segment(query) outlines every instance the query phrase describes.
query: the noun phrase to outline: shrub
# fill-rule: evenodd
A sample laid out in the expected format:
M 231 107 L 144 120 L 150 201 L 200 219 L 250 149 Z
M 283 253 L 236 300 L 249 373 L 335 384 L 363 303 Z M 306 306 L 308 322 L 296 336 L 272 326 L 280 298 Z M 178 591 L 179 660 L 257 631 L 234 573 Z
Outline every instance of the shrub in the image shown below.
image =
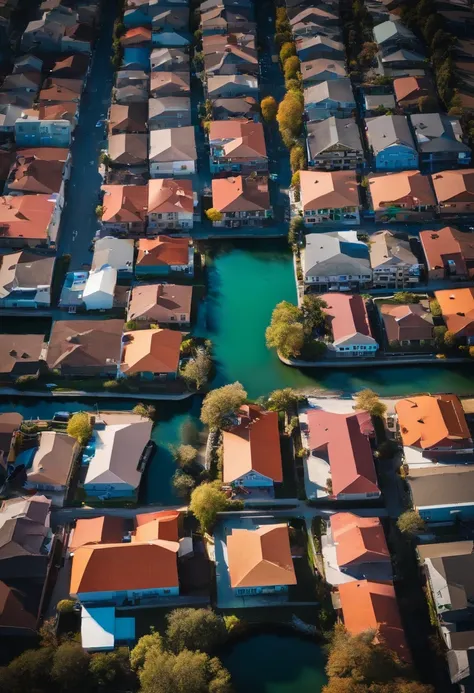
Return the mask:
M 301 67 L 299 58 L 295 55 L 289 56 L 284 63 L 284 67 L 283 69 L 285 81 L 292 79 L 297 79 L 300 72 Z
M 15 379 L 15 386 L 21 389 L 27 389 L 37 383 L 38 379 L 37 375 L 30 374 L 26 374 L 20 376 Z
M 405 512 L 398 518 L 397 522 L 397 526 L 402 533 L 410 535 L 414 535 L 424 531 L 425 527 L 425 523 L 419 514 L 419 513 L 414 510 L 410 510 Z
M 263 118 L 266 122 L 270 122 L 275 120 L 278 110 L 278 104 L 273 96 L 268 96 L 261 100 L 260 106 Z
M 282 46 L 279 54 L 280 60 L 283 66 L 284 66 L 287 59 L 291 57 L 296 56 L 296 46 L 294 42 L 285 42 Z
M 71 613 L 74 611 L 75 601 L 70 599 L 64 599 L 59 601 L 56 607 L 56 611 L 59 613 Z
M 431 314 L 435 317 L 441 317 L 442 313 L 440 305 L 438 301 L 434 299 L 430 301 L 429 305 Z
M 301 170 L 304 170 L 306 167 L 306 155 L 303 146 L 299 145 L 292 146 L 290 153 L 290 162 L 292 173 L 295 174 Z M 292 181 L 293 184 L 293 178 Z
M 85 412 L 77 412 L 69 419 L 67 427 L 67 434 L 77 440 L 80 445 L 85 445 L 92 435 L 92 427 L 89 415 Z
M 209 208 L 211 209 L 206 210 L 206 215 L 208 219 L 212 222 L 218 222 L 222 220 L 223 216 L 223 214 L 218 210 L 214 208 Z
M 126 330 L 131 331 L 137 330 L 138 328 L 138 322 L 135 320 L 128 320 L 125 325 Z
M 120 384 L 117 380 L 108 380 L 103 383 L 103 385 L 104 389 L 109 390 L 113 390 L 119 388 Z

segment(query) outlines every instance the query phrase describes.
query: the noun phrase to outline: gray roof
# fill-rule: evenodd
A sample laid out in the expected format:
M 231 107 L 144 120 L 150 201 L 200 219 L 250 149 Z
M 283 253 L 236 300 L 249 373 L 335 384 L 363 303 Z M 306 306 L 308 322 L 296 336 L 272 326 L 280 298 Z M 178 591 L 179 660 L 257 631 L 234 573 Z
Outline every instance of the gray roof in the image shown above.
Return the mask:
M 373 149 L 374 153 L 377 154 L 391 146 L 396 145 L 403 145 L 413 150 L 416 150 L 415 143 L 409 128 L 407 116 L 399 115 L 383 115 L 366 119 L 367 129 L 367 136 L 369 144 Z
M 341 58 L 345 53 L 344 44 L 341 42 L 332 40 L 328 37 L 324 36 L 313 36 L 309 37 L 302 37 L 297 39 L 296 43 L 296 47 L 297 53 L 302 50 L 306 49 L 310 47 L 320 45 L 324 47 L 330 48 L 341 53 Z
M 474 682 L 472 679 L 471 673 L 474 667 L 474 649 L 457 649 L 455 650 L 449 650 L 446 655 L 448 664 L 451 681 L 454 683 L 464 683 L 466 693 L 472 690 L 471 686 Z M 454 633 L 451 635 L 458 635 Z
M 235 84 L 247 88 L 252 91 L 258 91 L 258 78 L 247 75 L 214 75 L 216 76 L 208 77 L 207 84 L 208 93 L 211 94 L 216 91 L 219 91 L 225 84 Z
M 154 70 L 162 66 L 167 68 L 171 67 L 174 69 L 180 67 L 181 69 L 189 66 L 189 55 L 180 49 L 170 48 L 155 48 L 150 55 L 150 61 L 151 69 Z
M 359 152 L 363 150 L 358 125 L 352 118 L 346 119 L 339 119 L 334 117 L 330 117 L 322 121 L 314 123 L 308 123 L 307 128 L 307 142 L 311 158 L 313 158 L 322 153 L 329 148 L 339 144 L 349 151 L 355 151 Z
M 388 263 L 392 266 L 403 264 L 414 265 L 418 265 L 418 260 L 411 250 L 409 241 L 401 238 L 397 238 L 392 231 L 388 230 L 382 230 L 370 235 L 370 256 L 372 268 L 382 267 Z
M 396 104 L 394 95 L 390 94 L 365 94 L 365 106 L 367 110 L 376 110 L 380 106 L 390 109 L 395 108 Z
M 402 40 L 417 42 L 416 38 L 412 31 L 407 28 L 401 21 L 396 21 L 388 20 L 376 26 L 373 29 L 374 38 L 376 43 L 380 45 L 392 39 L 404 39 Z
M 348 76 L 345 67 L 345 63 L 341 60 L 336 60 L 325 58 L 319 58 L 312 60 L 301 62 L 301 70 L 303 82 L 308 79 L 315 78 L 324 72 L 331 72 L 340 77 Z
M 417 145 L 419 151 L 425 153 L 444 151 L 459 152 L 470 152 L 470 148 L 456 137 L 455 133 L 460 131 L 460 126 L 459 119 L 436 113 L 429 114 L 416 114 L 410 116 L 411 121 L 415 134 Z
M 148 100 L 149 108 L 149 119 L 162 115 L 167 114 L 183 112 L 190 112 L 191 108 L 190 97 L 161 97 L 163 98 L 150 99 Z
M 24 113 L 24 109 L 18 106 L 8 104 L 4 104 L 0 106 L 0 127 L 6 127 L 13 126 L 17 119 L 21 118 L 23 113 Z
M 382 50 L 379 54 L 383 63 L 400 62 L 423 62 L 426 57 L 419 52 L 413 50 L 409 50 L 404 48 L 392 50 Z
M 355 105 L 355 101 L 352 89 L 350 78 L 342 78 L 335 80 L 330 80 L 313 85 L 304 90 L 304 98 L 305 104 L 317 104 L 329 99 L 337 102 L 352 103 Z
M 195 161 L 197 159 L 195 139 L 195 131 L 194 126 L 186 126 L 186 127 L 157 130 L 150 132 L 150 141 L 149 158 L 151 162 Z
M 228 112 L 229 116 L 236 113 L 251 114 L 254 112 L 258 112 L 257 101 L 252 97 L 237 97 L 235 98 L 222 98 L 216 99 L 213 103 L 213 107 L 214 111 L 221 109 Z
M 303 268 L 305 275 L 338 275 L 367 274 L 371 274 L 367 245 L 357 240 L 357 232 L 347 231 L 346 232 L 316 233 L 311 233 L 306 236 L 306 243 L 303 260 Z
M 407 479 L 411 492 L 414 506 L 418 508 L 442 505 L 474 503 L 474 468 L 470 466 L 454 465 L 444 466 L 423 467 L 411 470 Z

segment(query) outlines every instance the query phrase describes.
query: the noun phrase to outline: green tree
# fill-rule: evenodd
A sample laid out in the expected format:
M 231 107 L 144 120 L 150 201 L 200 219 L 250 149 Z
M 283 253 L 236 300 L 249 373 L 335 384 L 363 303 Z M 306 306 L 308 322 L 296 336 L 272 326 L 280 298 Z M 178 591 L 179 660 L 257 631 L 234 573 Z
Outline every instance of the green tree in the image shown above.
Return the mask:
M 90 660 L 89 667 L 89 672 L 93 683 L 99 691 L 114 693 L 121 690 L 130 690 L 134 685 L 134 676 L 131 671 L 130 664 L 130 657 L 126 648 L 119 648 L 112 652 L 104 652 L 93 654 Z
M 276 411 L 283 411 L 287 413 L 296 407 L 299 397 L 298 393 L 290 387 L 273 391 L 269 396 L 267 407 L 269 410 Z
M 444 335 L 444 345 L 449 349 L 453 349 L 457 344 L 457 337 L 455 333 L 451 331 L 447 330 Z
M 172 482 L 173 488 L 177 495 L 188 501 L 190 497 L 191 493 L 194 488 L 196 484 L 195 479 L 190 475 L 186 473 L 181 470 L 176 470 L 172 478 Z
M 221 428 L 226 426 L 234 416 L 236 411 L 240 408 L 247 398 L 247 394 L 240 382 L 236 382 L 210 391 L 204 399 L 201 411 L 201 421 L 211 428 Z
M 198 521 L 203 532 L 209 532 L 215 524 L 218 513 L 226 510 L 227 506 L 227 499 L 224 493 L 220 489 L 220 481 L 204 483 L 194 489 L 191 494 L 190 509 Z
M 131 668 L 135 671 L 143 667 L 147 653 L 151 648 L 163 649 L 163 637 L 157 632 L 152 632 L 152 633 L 142 636 L 130 653 L 130 660 Z
M 311 334 L 315 328 L 321 333 L 325 334 L 327 330 L 327 317 L 324 311 L 328 306 L 326 302 L 321 297 L 311 294 L 306 294 L 302 300 L 301 309 L 303 317 L 305 332 Z
M 218 222 L 222 220 L 223 219 L 223 215 L 220 211 L 215 208 L 210 207 L 207 211 L 206 209 L 206 215 L 208 219 L 212 222 Z
M 298 169 L 293 174 L 291 180 L 291 186 L 296 189 L 300 190 L 300 170 Z M 294 217 L 294 219 L 303 219 L 300 217 Z M 292 230 L 291 225 L 290 223 L 290 231 Z M 293 147 L 292 152 L 293 150 L 296 147 Z
M 417 534 L 421 532 L 425 529 L 425 524 L 419 513 L 414 510 L 409 510 L 400 515 L 397 521 L 397 526 L 403 534 L 413 535 Z
M 275 120 L 278 110 L 278 106 L 277 102 L 273 96 L 268 96 L 263 99 L 262 100 L 260 105 L 261 111 L 263 117 L 266 122 L 271 122 Z
M 287 59 L 291 57 L 296 56 L 296 46 L 294 42 L 287 42 L 282 45 L 279 56 L 282 64 L 284 66 Z
M 401 291 L 394 293 L 393 300 L 397 302 L 402 304 L 415 303 L 420 303 L 420 295 L 411 292 L 405 291 Z
M 296 91 L 288 91 L 279 105 L 278 109 L 277 120 L 282 138 L 284 139 L 286 147 L 288 137 L 297 138 L 300 134 L 302 129 L 304 105 L 302 100 Z
M 430 301 L 429 305 L 431 314 L 435 317 L 441 317 L 442 313 L 440 305 L 438 301 L 434 299 Z
M 299 58 L 295 55 L 292 55 L 285 60 L 283 69 L 285 81 L 292 79 L 298 79 L 298 75 L 300 74 L 301 66 Z
M 426 95 L 418 98 L 417 103 L 418 109 L 420 113 L 433 113 L 438 111 L 439 109 L 436 98 L 433 96 Z
M 56 607 L 56 611 L 59 613 L 71 613 L 74 611 L 75 601 L 71 599 L 63 599 L 58 602 Z
M 104 206 L 102 205 L 97 205 L 95 209 L 95 213 L 98 219 L 102 219 L 102 218 L 104 211 Z
M 227 632 L 229 633 L 243 630 L 246 624 L 240 618 L 233 614 L 224 616 L 224 621 Z
M 173 449 L 173 455 L 177 463 L 180 467 L 184 467 L 192 465 L 195 461 L 197 457 L 198 453 L 197 449 L 191 445 L 187 444 L 182 444 Z
M 302 145 L 296 145 L 291 148 L 290 155 L 290 163 L 293 174 L 306 169 L 307 165 L 306 154 Z M 293 185 L 293 178 L 292 183 Z
M 54 649 L 50 647 L 44 647 L 37 650 L 27 650 L 14 659 L 6 668 L 8 672 L 4 677 L 7 681 L 11 680 L 12 688 L 1 689 L 8 693 L 24 693 L 28 691 L 47 691 L 51 684 L 50 679 L 51 667 Z
M 126 330 L 131 331 L 137 330 L 139 325 L 138 326 L 138 322 L 135 320 L 131 319 L 126 322 L 125 325 Z
M 144 665 L 139 674 L 141 689 L 141 693 L 231 693 L 230 675 L 217 658 L 210 658 L 206 653 L 184 650 L 177 655 L 153 647 L 147 654 Z
M 276 349 L 279 354 L 284 358 L 289 358 L 299 356 L 304 343 L 304 331 L 302 323 L 298 322 L 285 323 L 272 321 L 272 324 L 266 330 L 266 341 L 267 347 Z
M 67 692 L 87 690 L 87 685 L 89 678 L 89 667 L 90 655 L 83 649 L 79 643 L 69 641 L 60 644 L 54 653 L 51 671 L 51 677 L 59 687 L 61 691 Z
M 444 344 L 444 337 L 447 330 L 446 326 L 442 325 L 433 327 L 433 335 L 435 343 L 436 348 L 439 349 L 443 348 Z
M 146 418 L 153 422 L 156 418 L 156 413 L 157 415 L 156 408 L 152 405 L 140 403 L 133 407 L 133 413 L 142 417 L 142 418 Z
M 69 420 L 67 427 L 67 434 L 77 440 L 80 445 L 84 445 L 90 438 L 92 434 L 92 428 L 89 416 L 86 412 L 76 412 Z
M 196 390 L 200 390 L 203 386 L 207 384 L 212 367 L 212 360 L 204 350 L 200 349 L 196 352 L 195 356 L 186 363 L 182 371 L 182 375 L 186 382 L 196 388 Z
M 216 647 L 223 644 L 227 638 L 227 629 L 223 618 L 210 609 L 179 608 L 172 611 L 166 616 L 167 621 L 166 640 L 169 649 L 176 653 L 185 650 L 198 649 L 202 652 L 210 653 L 214 651 Z
M 112 160 L 108 153 L 104 152 L 102 152 L 99 157 L 99 163 L 103 165 L 107 168 L 111 165 L 112 161 Z
M 385 413 L 387 409 L 386 405 L 381 402 L 378 395 L 370 389 L 364 389 L 356 394 L 355 409 L 358 410 L 366 411 L 373 416 L 382 417 Z

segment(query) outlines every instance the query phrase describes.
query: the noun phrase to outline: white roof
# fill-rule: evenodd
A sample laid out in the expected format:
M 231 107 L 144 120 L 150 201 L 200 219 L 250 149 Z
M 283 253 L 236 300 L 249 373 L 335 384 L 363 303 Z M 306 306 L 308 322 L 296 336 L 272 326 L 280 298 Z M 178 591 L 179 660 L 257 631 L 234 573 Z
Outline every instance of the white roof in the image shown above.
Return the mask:
M 99 270 L 93 271 L 90 273 L 85 285 L 83 293 L 83 299 L 98 293 L 103 293 L 113 297 L 117 280 L 117 270 L 114 268 L 108 265 Z
M 82 647 L 87 650 L 110 650 L 114 649 L 115 643 L 115 607 L 92 608 L 87 609 L 82 605 L 81 614 L 81 635 Z
M 153 424 L 146 419 L 135 423 L 112 425 L 94 431 L 95 447 L 95 453 L 90 462 L 84 484 L 126 484 L 135 490 L 139 486 L 141 473 L 136 469 L 143 451 L 150 438 Z
M 127 270 L 131 272 L 133 269 L 134 247 L 134 243 L 132 239 L 122 239 L 111 236 L 107 236 L 96 241 L 92 263 L 92 269 L 93 271 L 102 269 L 106 264 L 118 271 L 123 270 Z

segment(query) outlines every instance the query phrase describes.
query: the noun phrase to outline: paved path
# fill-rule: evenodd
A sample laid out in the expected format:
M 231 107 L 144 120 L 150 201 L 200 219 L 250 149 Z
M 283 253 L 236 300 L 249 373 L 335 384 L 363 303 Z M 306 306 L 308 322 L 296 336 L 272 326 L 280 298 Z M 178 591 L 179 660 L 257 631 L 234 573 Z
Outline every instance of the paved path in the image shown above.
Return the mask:
M 5 387 L 7 388 L 0 388 L 0 396 L 43 399 L 60 399 L 71 398 L 79 400 L 84 399 L 110 399 L 147 401 L 180 401 L 192 397 L 195 393 L 191 392 L 187 392 L 175 394 L 157 393 L 149 393 L 145 392 L 139 393 L 120 392 L 122 393 L 104 391 L 98 392 L 93 392 L 73 390 L 69 391 L 24 391 L 13 388 Z
M 409 355 L 399 354 L 395 356 L 364 358 L 365 357 L 353 358 L 341 357 L 338 359 L 323 359 L 316 361 L 308 361 L 297 359 L 287 359 L 278 354 L 280 361 L 288 366 L 296 368 L 348 368 L 386 366 L 425 365 L 440 365 L 463 364 L 472 363 L 472 359 L 467 357 L 449 357 L 442 359 L 437 358 L 434 354 Z

